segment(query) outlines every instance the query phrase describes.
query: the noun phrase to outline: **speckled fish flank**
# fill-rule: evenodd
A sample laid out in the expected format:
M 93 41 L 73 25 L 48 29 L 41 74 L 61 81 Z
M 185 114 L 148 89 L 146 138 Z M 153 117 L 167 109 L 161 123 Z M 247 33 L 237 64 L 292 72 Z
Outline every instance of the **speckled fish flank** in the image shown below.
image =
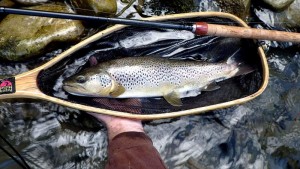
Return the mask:
M 72 94 L 84 96 L 123 98 L 148 97 L 159 97 L 163 96 L 169 103 L 175 106 L 181 106 L 182 104 L 180 98 L 198 96 L 202 90 L 215 90 L 219 88 L 215 83 L 222 80 L 227 79 L 239 74 L 239 68 L 237 63 L 207 63 L 195 61 L 179 60 L 170 59 L 158 57 L 128 57 L 126 58 L 118 59 L 98 64 L 94 67 L 87 69 L 80 73 L 67 79 L 64 83 L 64 89 L 68 92 Z

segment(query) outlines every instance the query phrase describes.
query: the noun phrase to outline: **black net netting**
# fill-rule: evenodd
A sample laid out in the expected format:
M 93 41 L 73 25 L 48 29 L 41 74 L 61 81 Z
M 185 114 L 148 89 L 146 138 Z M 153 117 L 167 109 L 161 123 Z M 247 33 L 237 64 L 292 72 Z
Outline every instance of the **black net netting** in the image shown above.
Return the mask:
M 38 80 L 38 86 L 42 92 L 48 95 L 73 102 L 94 107 L 130 113 L 155 114 L 174 112 L 226 102 L 250 95 L 259 90 L 262 82 L 262 67 L 257 50 L 257 45 L 251 40 L 232 38 L 226 38 L 207 36 L 196 36 L 192 33 L 187 31 L 182 31 L 146 28 L 127 27 L 127 28 L 117 31 L 81 49 L 57 63 L 50 68 L 42 71 L 39 75 Z M 62 89 L 62 83 L 64 79 L 91 65 L 91 59 L 97 62 L 102 62 L 113 59 L 124 57 L 154 56 L 169 57 L 173 59 L 190 59 L 213 63 L 222 62 L 234 54 L 238 55 L 242 58 L 244 62 L 250 65 L 256 69 L 254 72 L 222 81 L 217 83 L 221 88 L 217 90 L 204 92 L 195 97 L 182 98 L 183 106 L 178 107 L 170 105 L 162 98 L 135 98 L 123 99 L 105 98 L 83 97 L 70 95 Z M 193 23 L 196 21 L 204 21 L 210 23 L 214 23 L 230 25 L 237 25 L 232 20 L 213 17 L 211 18 L 198 18 L 174 20 L 167 21 L 185 24 Z

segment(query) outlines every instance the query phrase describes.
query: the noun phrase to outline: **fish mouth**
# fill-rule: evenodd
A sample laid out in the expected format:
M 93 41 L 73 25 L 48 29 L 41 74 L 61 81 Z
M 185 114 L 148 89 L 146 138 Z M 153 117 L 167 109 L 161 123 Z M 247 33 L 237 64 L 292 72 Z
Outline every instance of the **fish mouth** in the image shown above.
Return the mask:
M 80 88 L 85 89 L 85 87 L 83 86 L 72 83 L 65 82 L 65 84 L 64 82 L 62 86 L 65 90 L 65 88 L 74 88 L 72 89 Z
M 86 96 L 84 95 L 79 92 L 78 92 L 77 88 L 80 86 L 67 85 L 63 85 L 63 89 L 68 93 L 72 95 L 79 96 Z
M 78 86 L 69 84 L 65 84 L 62 86 L 65 91 L 70 92 L 76 91 L 77 88 L 81 88 L 85 89 L 81 86 Z
M 75 90 L 76 89 L 75 86 L 67 85 L 63 85 L 62 87 L 65 91 L 69 93 Z
M 75 88 L 76 86 L 69 84 L 63 84 L 63 86 L 61 87 L 66 88 L 64 87 L 70 88 L 68 87 L 72 88 Z

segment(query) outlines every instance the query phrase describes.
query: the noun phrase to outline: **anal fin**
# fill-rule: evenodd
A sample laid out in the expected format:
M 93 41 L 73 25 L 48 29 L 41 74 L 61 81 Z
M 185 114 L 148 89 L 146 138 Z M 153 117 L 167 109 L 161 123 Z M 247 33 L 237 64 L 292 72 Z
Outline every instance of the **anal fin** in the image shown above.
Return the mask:
M 182 106 L 183 104 L 180 98 L 180 95 L 176 92 L 173 90 L 173 91 L 163 96 L 167 102 L 174 106 Z

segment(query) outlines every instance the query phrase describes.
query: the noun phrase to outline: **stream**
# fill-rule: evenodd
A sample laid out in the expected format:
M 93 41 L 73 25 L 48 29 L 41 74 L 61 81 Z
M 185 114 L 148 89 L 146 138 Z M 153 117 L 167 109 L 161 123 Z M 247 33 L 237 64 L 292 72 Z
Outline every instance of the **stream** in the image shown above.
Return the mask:
M 185 116 L 177 118 L 148 121 L 143 123 L 145 131 L 149 135 L 167 166 L 171 169 L 177 169 L 244 168 L 254 169 L 269 168 L 275 169 L 288 168 L 300 168 L 300 59 L 299 46 L 287 43 L 280 43 L 265 41 L 266 46 L 265 50 L 269 64 L 270 78 L 267 88 L 260 96 L 247 103 L 198 115 Z M 57 169 L 74 168 L 104 168 L 107 157 L 107 131 L 102 124 L 83 112 L 44 101 L 25 99 L 16 99 L 12 100 L 5 100 L 0 102 L 0 133 L 20 152 L 31 168 L 53 168 Z M 63 49 L 56 49 L 35 61 L 24 63 L 20 62 L 0 64 L 0 77 L 18 74 L 30 70 L 60 53 Z M 0 149 L 0 168 L 11 169 L 20 167 Z M 214 1 L 198 1 L 197 9 L 193 7 L 192 11 L 218 10 Z M 130 15 L 130 10 L 135 10 L 132 6 L 120 16 Z M 266 27 L 260 22 L 252 26 L 261 27 Z M 0 141 L 1 146 L 10 149 L 7 145 Z M 125 6 L 121 2 L 117 2 L 119 6 Z M 147 11 L 143 14 L 151 15 Z

